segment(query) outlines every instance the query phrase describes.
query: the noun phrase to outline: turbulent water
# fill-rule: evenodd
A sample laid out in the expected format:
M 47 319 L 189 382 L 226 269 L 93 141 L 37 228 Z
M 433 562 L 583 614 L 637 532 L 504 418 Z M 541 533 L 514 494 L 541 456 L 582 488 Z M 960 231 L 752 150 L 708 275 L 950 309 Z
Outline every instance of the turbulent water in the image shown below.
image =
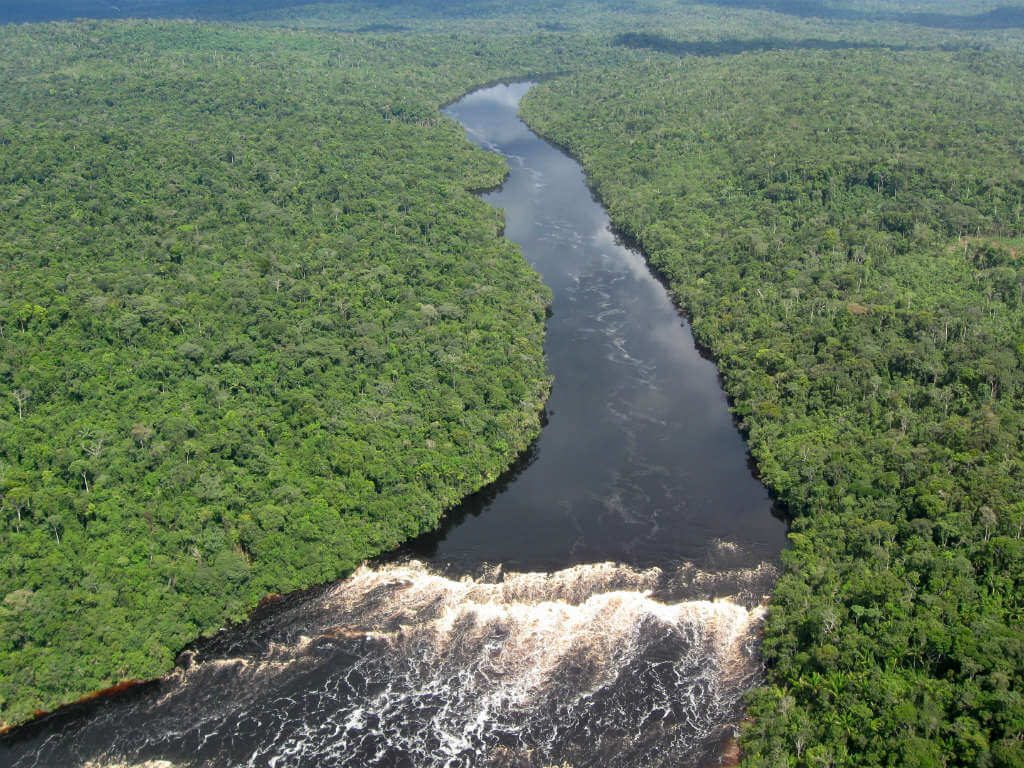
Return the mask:
M 64 765 L 69 737 L 96 766 L 164 757 L 211 766 L 406 766 L 681 765 L 683 755 L 704 755 L 736 715 L 738 698 L 759 673 L 753 642 L 763 611 L 759 603 L 772 575 L 768 568 L 705 572 L 692 567 L 638 570 L 610 563 L 583 565 L 551 573 L 505 573 L 497 566 L 475 578 L 451 579 L 415 561 L 358 570 L 352 577 L 252 626 L 247 634 L 185 656 L 180 667 L 153 692 L 99 712 L 76 735 L 53 736 L 19 765 Z M 735 600 L 698 599 L 724 582 L 746 594 Z
M 638 254 L 617 243 L 576 162 L 534 136 L 515 115 L 528 84 L 485 88 L 449 109 L 474 141 L 509 158 L 512 173 L 503 188 L 486 199 L 506 211 L 507 232 L 555 292 L 546 348 L 555 382 L 543 435 L 513 477 L 457 510 L 442 531 L 416 542 L 392 561 L 364 566 L 348 579 L 265 607 L 246 625 L 231 629 L 183 654 L 174 673 L 155 683 L 36 722 L 0 743 L 0 766 L 267 766 L 273 768 L 340 766 L 577 766 L 692 766 L 713 764 L 741 714 L 741 697 L 761 675 L 756 642 L 784 533 L 763 488 L 751 475 L 712 365 L 698 356 L 687 328 Z

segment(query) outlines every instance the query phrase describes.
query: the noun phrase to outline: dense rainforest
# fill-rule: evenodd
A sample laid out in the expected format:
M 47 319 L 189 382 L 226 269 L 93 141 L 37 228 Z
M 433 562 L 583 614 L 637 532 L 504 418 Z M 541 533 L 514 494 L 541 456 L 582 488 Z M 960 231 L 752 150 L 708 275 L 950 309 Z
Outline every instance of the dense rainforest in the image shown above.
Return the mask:
M 764 634 L 768 685 L 753 694 L 742 744 L 748 765 L 1024 765 L 1024 142 L 1024 19 L 996 2 L 852 2 L 552 3 L 253 3 L 242 14 L 251 24 L 84 22 L 0 28 L 0 718 L 11 723 L 120 679 L 160 674 L 186 642 L 246 613 L 264 594 L 323 582 L 437 523 L 445 509 L 498 474 L 533 438 L 548 384 L 541 346 L 546 290 L 500 233 L 501 219 L 469 192 L 501 181 L 502 163 L 471 147 L 436 108 L 481 82 L 555 74 L 527 97 L 523 112 L 531 126 L 578 157 L 619 229 L 641 244 L 691 318 L 696 336 L 715 358 L 761 476 L 792 516 L 792 536 Z
M 541 346 L 548 292 L 511 244 L 499 238 L 501 217 L 466 191 L 500 183 L 503 163 L 469 145 L 455 125 L 439 119 L 437 105 L 498 72 L 448 43 L 389 46 L 189 25 L 140 23 L 2 30 L 0 108 L 0 492 L 0 720 L 15 721 L 123 678 L 159 675 L 189 640 L 243 615 L 264 595 L 334 579 L 365 559 L 436 525 L 443 511 L 499 474 L 535 436 L 548 385 Z
M 708 59 L 663 57 L 642 66 L 582 74 L 546 84 L 528 95 L 523 110 L 530 124 L 580 158 L 618 227 L 640 242 L 691 315 L 695 334 L 715 355 L 762 478 L 792 514 L 790 545 L 768 619 L 763 649 L 771 685 L 755 693 L 743 742 L 750 765 L 1024 765 L 1024 539 L 1024 77 L 1020 60 L 987 53 L 785 52 Z

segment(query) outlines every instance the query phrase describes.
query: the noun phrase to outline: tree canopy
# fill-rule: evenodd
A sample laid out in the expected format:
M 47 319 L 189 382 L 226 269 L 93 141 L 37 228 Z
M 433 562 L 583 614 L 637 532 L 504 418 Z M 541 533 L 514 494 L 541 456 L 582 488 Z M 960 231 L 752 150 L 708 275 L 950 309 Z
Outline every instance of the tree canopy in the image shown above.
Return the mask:
M 760 474 L 792 516 L 791 543 L 765 628 L 766 685 L 753 694 L 742 743 L 748 765 L 1024 766 L 1024 544 L 1024 142 L 1024 44 L 1019 11 L 990 0 L 904 4 L 894 0 L 680 3 L 674 0 L 397 3 L 357 0 L 297 6 L 287 0 L 250 6 L 250 24 L 97 22 L 0 28 L 0 722 L 14 722 L 119 679 L 160 674 L 184 643 L 246 613 L 264 594 L 324 581 L 436 524 L 445 508 L 493 478 L 533 438 L 548 383 L 541 350 L 546 291 L 501 234 L 501 218 L 469 193 L 501 181 L 502 163 L 472 148 L 436 108 L 479 83 L 556 73 L 523 102 L 529 124 L 579 158 L 617 226 L 646 249 L 715 358 Z
M 695 336 L 715 354 L 759 472 L 793 517 L 786 567 L 772 601 L 763 646 L 770 684 L 753 695 L 743 743 L 749 765 L 1022 765 L 1024 630 L 1024 267 L 1024 157 L 1018 129 L 1024 124 L 1024 72 L 1018 59 L 998 54 L 850 50 L 755 53 L 715 59 L 669 57 L 558 79 L 529 93 L 523 107 L 529 124 L 579 157 L 617 225 L 640 242 L 692 317 Z
M 548 384 L 541 345 L 548 291 L 501 232 L 501 216 L 468 191 L 497 184 L 506 172 L 500 159 L 474 148 L 436 108 L 475 82 L 494 78 L 494 67 L 430 41 L 406 46 L 188 24 L 91 24 L 0 30 L 4 84 L 0 93 L 0 552 L 0 720 L 14 721 L 124 678 L 159 675 L 188 641 L 243 615 L 264 595 L 331 580 L 371 556 L 435 526 L 444 510 L 497 476 L 536 435 Z

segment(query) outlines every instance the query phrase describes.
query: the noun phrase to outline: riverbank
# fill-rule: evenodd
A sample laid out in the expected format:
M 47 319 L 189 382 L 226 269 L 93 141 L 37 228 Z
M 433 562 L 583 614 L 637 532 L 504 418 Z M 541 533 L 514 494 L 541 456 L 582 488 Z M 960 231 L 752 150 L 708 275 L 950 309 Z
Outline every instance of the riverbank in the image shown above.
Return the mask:
M 504 210 L 505 231 L 552 289 L 545 350 L 555 382 L 547 408 L 547 427 L 511 476 L 442 530 L 408 550 L 427 562 L 382 558 L 346 580 L 277 601 L 260 615 L 205 642 L 157 690 L 106 704 L 63 722 L 61 741 L 38 746 L 51 761 L 65 748 L 117 758 L 206 759 L 221 764 L 245 763 L 255 754 L 300 753 L 310 760 L 369 765 L 443 760 L 478 766 L 480 754 L 519 756 L 531 765 L 616 759 L 643 766 L 670 755 L 676 765 L 718 754 L 722 732 L 739 717 L 741 696 L 760 675 L 755 641 L 785 530 L 771 515 L 771 500 L 747 469 L 745 447 L 732 422 L 713 366 L 699 355 L 674 305 L 638 255 L 615 240 L 576 163 L 532 134 L 515 116 L 519 98 L 528 85 L 512 85 L 471 94 L 450 109 L 476 142 L 507 157 L 511 170 L 503 185 L 485 199 Z M 667 713 L 640 740 L 619 733 L 611 721 L 645 722 L 655 711 Z M 514 732 L 529 746 L 531 758 L 502 734 Z M 603 744 L 582 735 L 609 728 Z M 551 721 L 552 706 L 573 707 Z M 19 747 L 25 755 L 38 747 L 27 741 Z M 182 733 L 171 745 L 161 734 Z

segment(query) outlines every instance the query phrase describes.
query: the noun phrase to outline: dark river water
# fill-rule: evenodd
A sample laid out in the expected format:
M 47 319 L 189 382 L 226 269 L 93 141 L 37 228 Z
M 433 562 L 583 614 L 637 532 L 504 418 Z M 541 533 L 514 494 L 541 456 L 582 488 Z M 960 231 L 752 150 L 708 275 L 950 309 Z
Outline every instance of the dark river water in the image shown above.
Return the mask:
M 762 485 L 754 478 L 712 364 L 696 351 L 688 327 L 638 253 L 618 243 L 577 162 L 535 136 L 516 116 L 527 83 L 478 90 L 446 110 L 478 145 L 506 156 L 511 170 L 505 185 L 484 199 L 506 212 L 506 232 L 554 291 L 546 347 L 554 384 L 541 437 L 510 475 L 451 514 L 444 528 L 339 582 L 285 599 L 182 655 L 178 668 L 161 681 L 39 721 L 0 742 L 0 764 L 7 766 L 265 766 L 271 768 L 345 766 L 696 766 L 713 764 L 741 715 L 741 695 L 761 677 L 756 640 L 785 532 Z

